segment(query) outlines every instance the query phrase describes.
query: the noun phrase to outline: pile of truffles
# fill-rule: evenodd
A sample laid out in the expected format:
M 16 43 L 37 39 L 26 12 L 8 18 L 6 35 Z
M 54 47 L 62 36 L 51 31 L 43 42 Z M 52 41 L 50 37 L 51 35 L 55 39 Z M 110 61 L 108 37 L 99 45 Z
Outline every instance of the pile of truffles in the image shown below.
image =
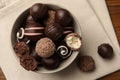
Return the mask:
M 80 49 L 81 45 L 81 36 L 78 34 L 74 32 L 74 22 L 73 18 L 70 13 L 70 12 L 65 9 L 58 9 L 56 10 L 45 4 L 37 3 L 36 2 L 29 10 L 29 15 L 27 16 L 25 21 L 27 22 L 21 26 L 25 26 L 19 28 L 16 34 L 17 38 L 16 37 L 17 42 L 15 46 L 14 45 L 14 49 L 16 53 L 20 59 L 20 64 L 27 70 L 38 70 L 39 67 L 43 67 L 50 70 L 58 68 L 61 63 L 65 60 L 70 57 L 73 52 L 73 51 L 77 51 Z

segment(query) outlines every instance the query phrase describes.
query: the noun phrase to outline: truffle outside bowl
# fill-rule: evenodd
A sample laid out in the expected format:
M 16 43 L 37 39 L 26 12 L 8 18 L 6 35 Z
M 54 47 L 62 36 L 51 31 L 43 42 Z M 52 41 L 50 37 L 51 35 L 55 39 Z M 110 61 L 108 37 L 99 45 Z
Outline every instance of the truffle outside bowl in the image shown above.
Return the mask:
M 11 32 L 11 39 L 12 47 L 14 47 L 14 46 L 17 42 L 16 36 L 17 30 L 21 27 L 25 27 L 23 25 L 25 24 L 25 20 L 29 13 L 29 9 L 28 9 L 24 11 L 23 10 L 22 15 L 21 13 L 15 21 Z M 74 51 L 70 57 L 61 63 L 59 67 L 55 69 L 51 70 L 48 70 L 43 67 L 41 67 L 36 71 L 33 72 L 42 73 L 54 73 L 62 70 L 69 66 L 76 58 L 79 53 L 79 51 Z M 70 12 L 73 17 L 74 21 L 74 28 L 75 32 L 79 34 L 81 37 L 81 29 L 79 23 L 74 15 L 72 15 L 72 12 Z M 50 4 L 47 4 L 49 7 L 55 10 L 61 8 L 65 9 L 66 8 L 63 7 Z M 12 53 L 16 55 L 15 56 L 19 63 L 19 59 L 15 53 Z M 69 10 L 69 9 L 66 9 L 66 10 L 70 11 Z

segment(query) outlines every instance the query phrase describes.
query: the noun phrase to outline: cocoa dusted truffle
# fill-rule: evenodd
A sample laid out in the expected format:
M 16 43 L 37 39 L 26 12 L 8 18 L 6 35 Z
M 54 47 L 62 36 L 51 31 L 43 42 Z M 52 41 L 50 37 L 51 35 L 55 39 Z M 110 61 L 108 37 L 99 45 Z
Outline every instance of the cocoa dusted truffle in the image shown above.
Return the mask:
M 66 10 L 64 9 L 60 9 L 56 11 L 55 18 L 55 22 L 56 22 L 65 27 L 69 25 L 72 20 L 71 14 Z
M 47 16 L 48 12 L 48 8 L 47 5 L 39 3 L 37 3 L 33 5 L 30 9 L 30 14 L 33 18 L 35 21 L 39 21 L 40 20 Z
M 16 53 L 19 57 L 22 57 L 24 55 L 29 54 L 30 50 L 29 52 L 29 47 L 26 43 L 25 45 L 25 42 L 18 42 L 14 47 L 14 49 Z
M 111 59 L 113 56 L 113 49 L 111 45 L 107 43 L 104 43 L 99 46 L 98 47 L 98 52 L 100 56 L 106 59 Z
M 41 39 L 37 42 L 35 50 L 38 55 L 43 58 L 47 58 L 53 55 L 56 49 L 56 47 L 52 40 L 46 37 L 47 38 L 43 38 Z
M 44 58 L 42 59 L 42 63 L 43 67 L 44 67 L 49 70 L 52 70 L 58 68 L 60 64 L 60 61 L 58 57 L 57 56 L 53 56 L 49 58 Z
M 80 35 L 79 35 L 76 33 L 72 33 L 68 34 L 65 38 L 65 41 L 67 45 L 70 49 L 75 51 L 80 49 L 81 45 L 81 39 Z
M 77 61 L 77 64 L 80 70 L 84 72 L 86 72 L 93 71 L 95 68 L 95 63 L 92 57 L 90 56 L 80 56 Z
M 59 24 L 55 23 L 53 24 L 51 24 L 45 28 L 45 35 L 54 41 L 58 40 L 62 35 L 63 33 L 63 26 L 62 28 Z
M 33 70 L 32 71 L 36 69 L 38 65 L 37 61 L 32 57 L 28 55 L 24 55 L 24 56 L 20 58 L 20 65 L 25 68 L 25 69 L 29 71 L 29 70 Z
M 49 10 L 48 13 L 48 18 L 44 21 L 44 25 L 47 26 L 51 25 L 49 24 L 54 24 L 55 22 L 55 11 L 53 10 Z

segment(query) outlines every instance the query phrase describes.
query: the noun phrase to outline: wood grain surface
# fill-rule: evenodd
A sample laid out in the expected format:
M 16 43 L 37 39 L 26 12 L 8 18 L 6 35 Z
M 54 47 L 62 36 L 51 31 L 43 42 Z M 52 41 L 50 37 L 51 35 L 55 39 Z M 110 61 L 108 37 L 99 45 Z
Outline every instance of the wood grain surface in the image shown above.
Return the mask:
M 119 42 L 120 44 L 120 0 L 106 0 L 107 5 L 111 16 L 112 22 L 114 26 L 115 31 Z M 97 80 L 120 80 L 120 71 L 116 71 L 118 72 L 115 72 L 106 76 L 103 77 Z M 1 69 L 0 70 L 0 80 L 6 80 L 4 75 Z

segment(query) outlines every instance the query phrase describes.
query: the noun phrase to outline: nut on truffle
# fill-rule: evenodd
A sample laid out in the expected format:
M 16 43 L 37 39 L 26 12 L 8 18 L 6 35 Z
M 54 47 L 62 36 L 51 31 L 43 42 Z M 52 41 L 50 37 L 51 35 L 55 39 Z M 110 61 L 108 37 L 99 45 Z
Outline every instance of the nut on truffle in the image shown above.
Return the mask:
M 40 57 L 47 58 L 53 55 L 55 51 L 56 48 L 55 45 L 52 40 L 46 37 L 47 38 L 43 38 L 41 39 L 37 42 L 35 50 L 36 52 Z

